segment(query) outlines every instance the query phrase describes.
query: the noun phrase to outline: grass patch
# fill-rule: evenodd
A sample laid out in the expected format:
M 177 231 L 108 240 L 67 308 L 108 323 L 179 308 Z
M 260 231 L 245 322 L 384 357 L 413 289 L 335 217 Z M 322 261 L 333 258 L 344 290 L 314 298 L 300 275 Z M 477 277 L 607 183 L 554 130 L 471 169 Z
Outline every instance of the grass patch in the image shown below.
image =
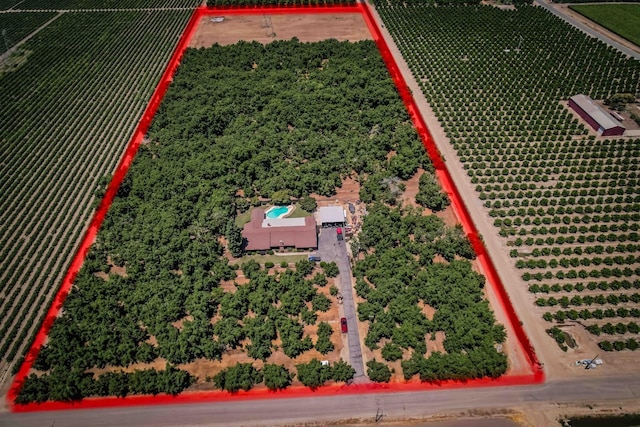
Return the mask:
M 306 217 L 311 215 L 311 213 L 304 210 L 298 205 L 296 203 L 295 208 L 291 214 L 286 217 L 289 218 L 301 218 Z
M 247 255 L 240 258 L 234 263 L 240 265 L 241 265 L 251 260 L 253 260 L 262 265 L 263 265 L 267 262 L 271 262 L 278 266 L 283 260 L 289 263 L 294 263 L 304 259 L 306 260 L 309 256 L 305 254 L 303 255 L 294 254 L 289 255 Z
M 235 221 L 236 225 L 241 228 L 247 223 L 250 222 L 251 218 L 251 211 L 254 209 L 252 208 L 247 211 L 243 213 L 236 216 Z
M 570 6 L 570 8 L 598 24 L 631 42 L 640 46 L 640 4 L 609 4 L 605 5 L 576 5 Z

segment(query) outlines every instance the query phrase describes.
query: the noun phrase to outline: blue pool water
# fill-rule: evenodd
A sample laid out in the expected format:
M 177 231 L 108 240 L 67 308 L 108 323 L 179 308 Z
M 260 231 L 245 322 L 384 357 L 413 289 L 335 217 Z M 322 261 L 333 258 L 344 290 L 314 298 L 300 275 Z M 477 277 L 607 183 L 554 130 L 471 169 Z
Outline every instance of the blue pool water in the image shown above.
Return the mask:
M 284 214 L 288 211 L 288 207 L 286 206 L 278 206 L 280 207 L 275 207 L 271 209 L 266 213 L 266 217 L 270 219 L 274 219 L 278 218 Z

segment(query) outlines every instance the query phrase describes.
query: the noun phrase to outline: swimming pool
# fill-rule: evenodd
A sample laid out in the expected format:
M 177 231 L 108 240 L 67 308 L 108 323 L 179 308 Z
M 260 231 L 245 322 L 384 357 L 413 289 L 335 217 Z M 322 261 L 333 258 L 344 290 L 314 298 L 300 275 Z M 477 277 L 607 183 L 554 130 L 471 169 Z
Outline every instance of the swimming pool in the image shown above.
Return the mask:
M 269 219 L 273 219 L 280 218 L 286 214 L 289 210 L 289 206 L 276 206 L 278 207 L 273 207 L 269 209 L 266 213 L 266 217 Z

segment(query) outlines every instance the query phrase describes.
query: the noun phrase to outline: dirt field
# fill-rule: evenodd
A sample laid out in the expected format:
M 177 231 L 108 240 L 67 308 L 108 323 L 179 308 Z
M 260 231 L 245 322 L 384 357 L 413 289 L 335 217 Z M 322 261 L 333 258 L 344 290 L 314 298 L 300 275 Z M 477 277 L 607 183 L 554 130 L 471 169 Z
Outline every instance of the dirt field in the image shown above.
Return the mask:
M 210 17 L 203 17 L 190 43 L 190 47 L 209 47 L 216 43 L 223 45 L 230 45 L 242 40 L 247 41 L 257 41 L 264 44 L 277 40 L 289 40 L 294 37 L 304 42 L 315 42 L 332 38 L 341 41 L 351 41 L 370 40 L 371 36 L 364 20 L 360 13 L 352 14 L 306 14 L 284 15 L 256 15 L 242 16 L 236 15 L 220 16 L 225 18 L 223 22 L 213 22 Z

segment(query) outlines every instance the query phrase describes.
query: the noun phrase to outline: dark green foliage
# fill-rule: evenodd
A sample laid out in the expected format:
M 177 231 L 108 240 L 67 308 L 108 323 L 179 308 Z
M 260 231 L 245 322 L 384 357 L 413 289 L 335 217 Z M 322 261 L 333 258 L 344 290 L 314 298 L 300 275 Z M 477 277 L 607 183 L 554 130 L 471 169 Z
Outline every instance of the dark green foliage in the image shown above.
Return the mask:
M 355 373 L 355 369 L 346 362 L 341 359 L 335 363 L 331 368 L 331 375 L 333 380 L 337 382 L 347 382 L 353 379 Z
M 424 173 L 419 180 L 419 190 L 415 197 L 416 202 L 422 206 L 426 207 L 435 212 L 445 209 L 450 203 L 448 197 L 443 191 L 435 177 L 428 173 Z
M 264 382 L 266 386 L 269 390 L 278 390 L 286 388 L 290 385 L 293 378 L 292 374 L 283 366 L 279 365 L 271 364 L 265 364 L 262 370 L 264 377 Z
M 243 252 L 243 243 L 242 230 L 236 225 L 234 220 L 230 219 L 227 223 L 225 233 L 227 241 L 228 248 L 231 253 L 234 257 L 240 257 Z
M 323 287 L 328 283 L 328 281 L 325 275 L 321 273 L 317 273 L 313 278 L 313 283 L 318 286 Z
M 598 345 L 602 350 L 607 351 L 613 351 L 613 345 L 608 341 L 603 341 L 599 343 L 598 344 Z
M 294 358 L 306 351 L 311 349 L 313 346 L 310 336 L 303 337 L 303 326 L 293 319 L 287 318 L 283 318 L 278 320 L 277 325 L 282 342 L 281 346 L 284 353 L 290 358 Z
M 489 375 L 498 377 L 506 370 L 506 358 L 495 351 L 494 344 L 505 341 L 504 327 L 495 325 L 495 318 L 483 296 L 484 277 L 474 272 L 469 261 L 453 259 L 456 251 L 447 252 L 451 259 L 450 263 L 433 263 L 432 259 L 436 252 L 423 249 L 444 240 L 443 247 L 460 247 L 453 243 L 462 240 L 458 229 L 446 229 L 440 220 L 434 220 L 410 209 L 402 211 L 374 203 L 365 219 L 360 239 L 364 246 L 375 248 L 375 256 L 367 255 L 355 264 L 356 292 L 367 301 L 358 305 L 359 321 L 370 321 L 365 343 L 371 349 L 376 349 L 381 339 L 386 338 L 391 340 L 383 349 L 383 357 L 396 360 L 402 356 L 402 349 L 414 349 L 411 361 L 403 361 L 403 369 L 409 369 L 404 373 L 409 379 L 423 367 L 422 355 L 427 351 L 427 337 L 440 329 L 447 335 L 444 344 L 447 354 L 438 357 L 455 360 L 484 355 L 487 362 L 464 371 L 472 377 Z M 419 302 L 436 309 L 433 320 L 429 321 L 418 306 Z M 442 370 L 433 379 L 449 378 L 450 374 Z M 414 253 L 424 254 L 424 258 L 415 259 Z M 425 237 L 410 239 L 411 234 Z M 472 252 L 470 247 L 463 249 Z
M 214 376 L 211 380 L 214 384 L 216 388 L 228 391 L 233 393 L 242 390 L 247 391 L 253 388 L 253 386 L 263 381 L 263 375 L 260 371 L 253 367 L 251 363 L 239 363 L 234 366 L 224 369 Z
M 299 207 L 308 212 L 312 212 L 316 210 L 317 204 L 316 199 L 310 196 L 303 196 L 299 201 Z
M 323 294 L 322 293 L 318 293 L 313 297 L 312 302 L 312 307 L 314 311 L 318 311 L 325 312 L 329 310 L 331 306 L 331 300 Z
M 194 382 L 194 378 L 187 372 L 167 364 L 166 369 L 158 372 L 154 369 L 144 370 L 137 370 L 132 373 L 118 372 L 108 372 L 95 379 L 91 373 L 86 373 L 76 368 L 69 370 L 62 368 L 53 369 L 49 374 L 44 374 L 39 377 L 32 373 L 26 380 L 15 403 L 43 402 L 48 400 L 61 401 L 76 401 L 86 397 L 95 395 L 124 397 L 130 394 L 156 394 L 161 393 L 178 394 L 188 387 Z
M 635 98 L 634 94 L 628 93 L 617 93 L 604 100 L 605 105 L 607 105 L 611 108 L 621 111 L 624 111 L 626 104 L 634 102 Z
M 315 347 L 320 353 L 324 355 L 328 353 L 334 349 L 334 345 L 331 341 L 331 336 L 333 331 L 330 325 L 325 322 L 321 322 L 318 326 L 318 339 Z
M 332 379 L 332 369 L 328 366 L 323 366 L 320 361 L 314 358 L 308 363 L 302 363 L 296 365 L 298 380 L 304 385 L 313 389 L 320 387 L 328 380 Z
M 422 381 L 450 380 L 462 380 L 472 378 L 477 378 L 486 376 L 493 377 L 498 377 L 506 372 L 506 355 L 487 348 L 479 348 L 465 355 L 457 353 L 447 355 L 437 352 L 433 353 L 429 358 L 424 358 L 415 352 L 411 359 L 402 362 L 402 368 L 405 379 L 409 379 L 418 374 Z
M 254 318 L 246 318 L 244 321 L 246 335 L 252 342 L 246 346 L 248 356 L 257 359 L 265 361 L 272 354 L 271 343 L 277 336 L 276 328 L 273 320 L 263 316 L 257 316 Z
M 303 260 L 296 262 L 296 271 L 303 277 L 307 276 L 308 275 L 312 272 L 314 267 L 314 263 L 311 261 L 303 259 Z
M 387 361 L 392 362 L 401 359 L 403 355 L 403 351 L 401 347 L 393 343 L 387 343 L 382 349 L 381 353 L 383 358 Z
M 46 22 L 56 15 L 52 12 L 32 12 L 28 13 L 9 13 L 0 15 L 0 26 L 3 30 L 3 40 L 0 46 L 0 54 L 3 53 Z M 11 2 L 11 5 L 16 4 Z M 0 10 L 4 8 L 0 7 Z
M 389 382 L 391 376 L 391 372 L 389 368 L 386 364 L 378 362 L 374 359 L 367 362 L 367 375 L 369 379 L 375 382 Z
M 322 261 L 321 266 L 323 269 L 326 276 L 331 278 L 336 277 L 339 273 L 339 269 L 336 263 L 332 262 L 328 263 L 323 262 Z

